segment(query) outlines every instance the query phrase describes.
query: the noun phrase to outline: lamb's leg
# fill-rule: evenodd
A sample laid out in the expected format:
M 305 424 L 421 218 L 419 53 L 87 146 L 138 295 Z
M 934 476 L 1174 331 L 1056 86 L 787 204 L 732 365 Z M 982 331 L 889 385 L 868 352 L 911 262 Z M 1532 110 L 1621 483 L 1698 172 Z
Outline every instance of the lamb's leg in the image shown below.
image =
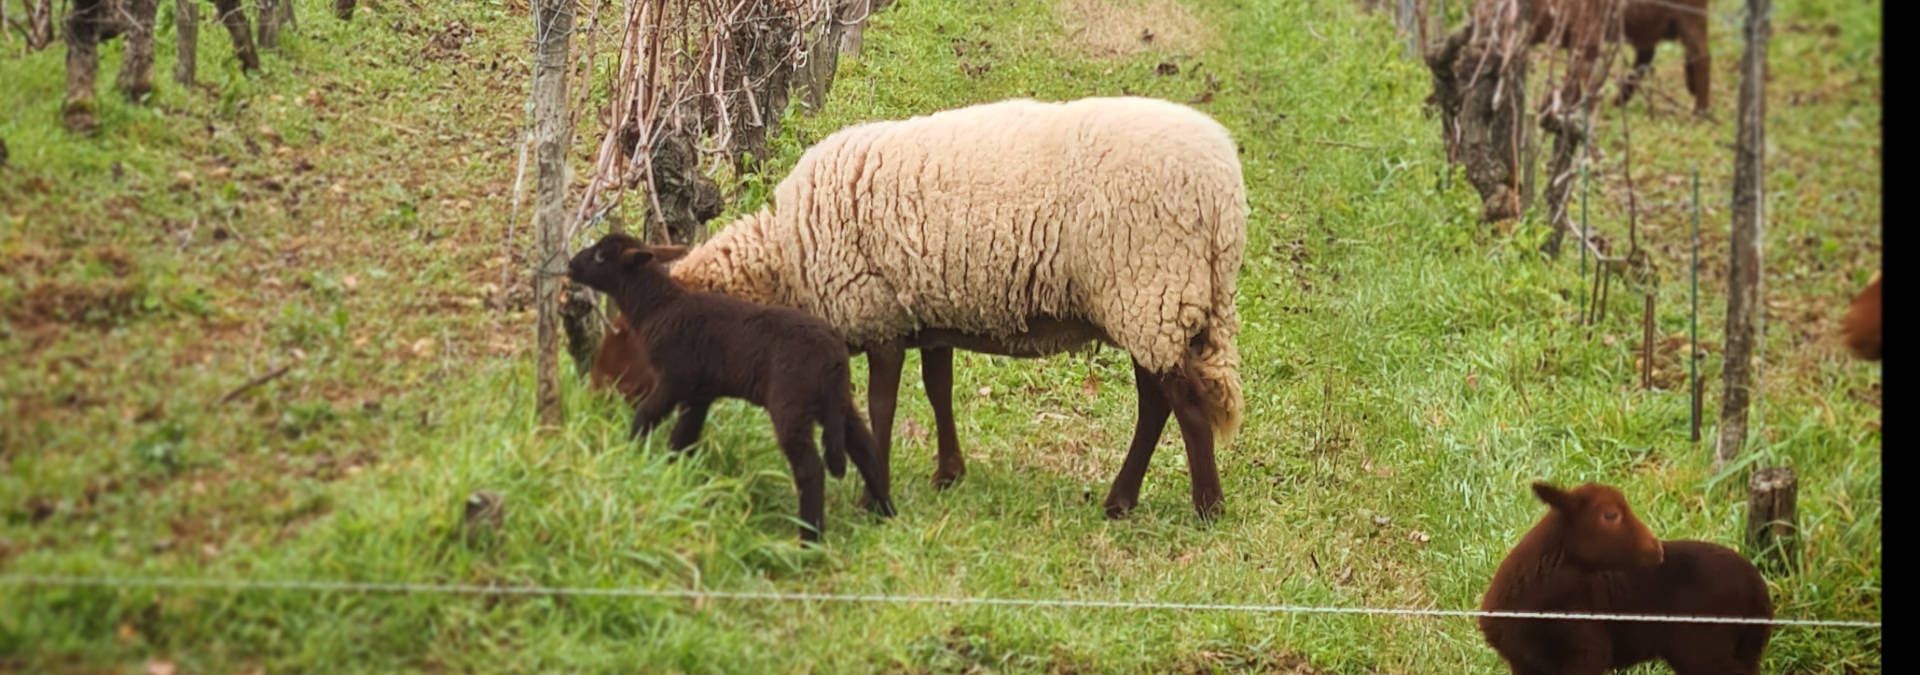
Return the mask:
M 638 440 L 648 435 L 671 410 L 676 402 L 669 392 L 665 382 L 658 382 L 636 406 L 629 434 L 629 441 Z
M 1135 382 L 1138 401 L 1136 430 L 1123 466 L 1115 479 L 1105 502 L 1105 511 L 1108 518 L 1122 518 L 1137 504 L 1143 477 L 1171 410 L 1157 381 L 1157 377 L 1147 371 L 1136 361 L 1134 365 Z
M 1620 92 L 1615 105 L 1625 105 L 1634 95 L 1638 82 L 1647 75 L 1650 70 L 1651 63 L 1656 52 L 1657 43 L 1644 46 L 1637 43 L 1633 45 L 1635 53 L 1635 60 L 1633 66 L 1623 80 L 1620 86 Z
M 957 483 L 965 474 L 964 461 L 960 453 L 952 403 L 953 373 L 953 350 L 949 348 L 922 348 L 921 353 L 924 385 L 935 420 L 937 435 L 937 468 L 932 482 L 937 489 L 945 489 Z
M 1177 370 L 1159 377 L 1159 382 L 1182 434 L 1187 453 L 1191 484 L 1191 498 L 1197 513 L 1204 520 L 1211 520 L 1221 513 L 1223 496 L 1218 476 L 1214 453 L 1214 435 L 1205 403 L 1201 394 L 1201 384 L 1182 371 Z
M 678 415 L 670 436 L 669 447 L 675 453 L 685 452 L 698 441 L 711 404 L 710 400 L 682 402 Z
M 809 543 L 818 542 L 824 529 L 824 467 L 813 438 L 813 421 L 805 415 L 773 413 L 775 406 L 769 406 L 770 414 L 778 415 L 773 420 L 779 444 L 789 463 L 798 493 L 800 519 L 804 522 L 800 535 L 802 540 Z M 799 410 L 796 406 L 787 410 Z
M 891 517 L 897 514 L 890 498 L 890 478 L 880 465 L 874 452 L 875 440 L 860 419 L 849 410 L 843 417 L 844 421 L 847 455 L 862 475 L 865 488 L 862 494 L 861 505 L 881 517 Z
M 902 343 L 895 341 L 872 346 L 866 349 L 869 371 L 869 415 L 872 425 L 872 434 L 875 439 L 875 453 L 880 469 L 890 475 L 890 450 L 895 410 L 897 405 L 898 389 L 904 362 L 905 349 Z

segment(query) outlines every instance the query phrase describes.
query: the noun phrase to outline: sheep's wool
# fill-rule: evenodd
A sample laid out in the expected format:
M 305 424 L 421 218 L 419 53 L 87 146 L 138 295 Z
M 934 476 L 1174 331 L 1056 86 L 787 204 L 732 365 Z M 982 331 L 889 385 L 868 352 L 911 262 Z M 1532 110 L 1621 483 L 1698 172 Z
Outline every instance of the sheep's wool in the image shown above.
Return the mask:
M 856 348 L 934 327 L 1005 339 L 1023 333 L 1035 317 L 1081 320 L 1096 326 L 1147 369 L 1160 374 L 1185 365 L 1198 375 L 1213 406 L 1216 431 L 1231 435 L 1240 411 L 1234 286 L 1243 255 L 1248 204 L 1236 148 L 1227 130 L 1202 112 L 1174 103 L 1145 97 L 1083 99 L 1064 103 L 1013 100 L 843 128 L 806 151 L 763 209 L 725 228 L 673 267 L 682 282 L 759 302 L 795 307 L 828 319 Z

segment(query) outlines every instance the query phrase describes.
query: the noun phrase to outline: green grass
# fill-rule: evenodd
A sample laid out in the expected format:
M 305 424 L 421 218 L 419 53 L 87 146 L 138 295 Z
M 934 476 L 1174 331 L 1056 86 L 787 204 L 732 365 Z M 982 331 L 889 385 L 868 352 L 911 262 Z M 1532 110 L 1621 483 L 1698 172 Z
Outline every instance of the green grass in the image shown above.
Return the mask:
M 1683 351 L 1658 351 L 1661 389 L 1639 389 L 1640 288 L 1616 287 L 1606 318 L 1590 330 L 1577 325 L 1585 286 L 1576 257 L 1549 262 L 1534 252 L 1546 229 L 1530 221 L 1504 234 L 1473 220 L 1479 206 L 1457 173 L 1443 194 L 1437 122 L 1422 115 L 1426 70 L 1403 57 L 1389 21 L 1341 0 L 1192 2 L 1212 36 L 1198 52 L 1092 58 L 1063 32 L 1051 0 L 904 1 L 876 16 L 861 58 L 844 62 L 825 112 L 789 118 L 765 172 L 739 186 L 729 214 L 754 208 L 807 144 L 848 124 L 1015 96 L 1055 99 L 1129 92 L 1190 101 L 1217 82 L 1208 110 L 1239 139 L 1253 209 L 1240 303 L 1248 416 L 1235 446 L 1220 452 L 1228 514 L 1210 526 L 1192 516 L 1178 436 L 1164 437 L 1134 517 L 1108 522 L 1098 508 L 1133 426 L 1128 363 L 1116 350 L 1030 361 L 960 354 L 956 408 L 969 474 L 953 491 L 932 489 L 931 419 L 916 376 L 906 382 L 894 453 L 897 518 L 878 522 L 854 506 L 857 480 L 830 483 L 825 546 L 796 545 L 793 488 L 760 412 L 734 402 L 716 407 L 702 451 L 682 463 L 620 442 L 627 417 L 615 401 L 568 379 L 565 429 L 533 430 L 524 278 L 500 288 L 502 264 L 523 270 L 528 228 L 506 229 L 525 92 L 527 19 L 487 5 L 389 3 L 340 25 L 315 1 L 260 78 L 240 77 L 212 23 L 201 28 L 202 88 L 183 90 L 166 79 L 172 29 L 162 28 L 158 98 L 133 106 L 109 90 L 118 46 L 104 50 L 100 134 L 74 139 L 57 128 L 62 48 L 0 60 L 0 131 L 13 155 L 0 180 L 0 522 L 0 569 L 8 573 L 169 575 L 246 578 L 1473 608 L 1504 551 L 1541 514 L 1528 480 L 1618 484 L 1659 535 L 1736 544 L 1745 521 L 1744 469 L 1713 475 L 1710 443 L 1688 443 Z M 1150 671 L 1501 672 L 1470 620 L 673 600 L 9 587 L 0 596 L 0 668 L 35 672 L 132 668 L 158 658 L 190 672 L 267 671 Z M 1770 580 L 1779 616 L 1877 620 L 1881 614 L 1880 369 L 1847 359 L 1832 334 L 1847 299 L 1879 265 L 1879 9 L 1784 0 L 1777 11 L 1769 133 L 1768 346 L 1755 461 L 1798 469 L 1806 569 Z M 1725 22 L 1714 24 L 1716 123 L 1686 119 L 1677 47 L 1663 46 L 1647 96 L 1630 105 L 1641 236 L 1654 261 L 1659 336 L 1687 330 L 1687 174 L 1698 167 L 1704 188 L 1702 340 L 1720 344 L 1738 40 Z M 1769 649 L 1767 672 L 1879 672 L 1880 633 L 1780 628 Z M 1619 249 L 1627 236 L 1619 111 L 1609 108 L 1588 212 Z M 496 536 L 468 542 L 458 528 L 463 499 L 481 488 L 506 496 L 506 524 Z M 475 30 L 451 55 L 426 46 L 452 20 Z M 1703 368 L 1711 439 L 1721 358 L 1714 349 Z M 239 384 L 288 363 L 288 373 L 221 405 Z

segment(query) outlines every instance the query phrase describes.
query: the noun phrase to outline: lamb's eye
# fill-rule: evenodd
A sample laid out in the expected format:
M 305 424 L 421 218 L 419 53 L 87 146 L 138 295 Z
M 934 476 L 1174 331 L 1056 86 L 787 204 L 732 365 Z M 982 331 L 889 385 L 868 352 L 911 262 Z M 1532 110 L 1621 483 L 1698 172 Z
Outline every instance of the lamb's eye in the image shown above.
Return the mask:
M 1608 511 L 1603 516 L 1603 520 L 1608 523 L 1613 523 L 1619 521 L 1620 517 L 1620 513 L 1617 511 Z
M 594 262 L 597 264 L 604 264 L 604 250 L 595 250 Z

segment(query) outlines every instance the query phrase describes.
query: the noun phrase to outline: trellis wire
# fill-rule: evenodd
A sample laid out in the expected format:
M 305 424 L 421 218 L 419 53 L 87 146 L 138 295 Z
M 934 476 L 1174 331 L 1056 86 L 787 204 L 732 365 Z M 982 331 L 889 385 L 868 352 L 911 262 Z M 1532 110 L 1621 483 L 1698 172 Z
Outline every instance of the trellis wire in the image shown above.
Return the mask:
M 1881 621 L 1806 619 L 1766 619 L 1751 617 L 1463 610 L 1402 607 L 1345 607 L 1275 604 L 1242 604 L 1040 598 L 817 593 L 765 591 L 721 591 L 690 589 L 657 589 L 633 587 L 585 587 L 507 586 L 468 584 L 243 579 L 0 574 L 0 585 L 127 588 L 162 588 L 243 591 L 286 591 L 509 596 L 580 596 L 664 599 L 866 604 L 923 604 L 1046 608 L 1241 612 L 1263 614 L 1324 614 L 1682 623 L 1735 624 L 1837 628 L 1881 629 Z

